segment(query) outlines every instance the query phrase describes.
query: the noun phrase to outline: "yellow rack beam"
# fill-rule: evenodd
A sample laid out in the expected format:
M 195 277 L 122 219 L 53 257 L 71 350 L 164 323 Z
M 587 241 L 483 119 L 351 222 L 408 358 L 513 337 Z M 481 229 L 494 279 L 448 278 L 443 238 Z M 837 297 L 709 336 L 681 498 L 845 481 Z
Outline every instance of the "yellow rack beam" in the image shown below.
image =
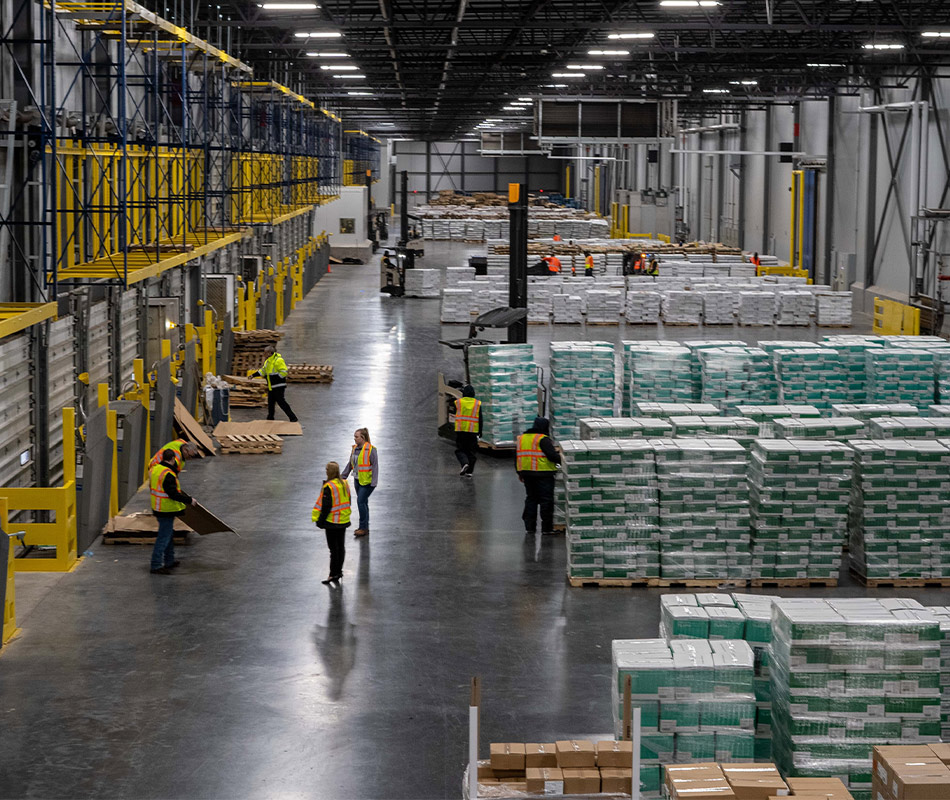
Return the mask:
M 7 303 L 0 305 L 0 338 L 14 334 L 46 320 L 55 319 L 57 315 L 57 303 Z

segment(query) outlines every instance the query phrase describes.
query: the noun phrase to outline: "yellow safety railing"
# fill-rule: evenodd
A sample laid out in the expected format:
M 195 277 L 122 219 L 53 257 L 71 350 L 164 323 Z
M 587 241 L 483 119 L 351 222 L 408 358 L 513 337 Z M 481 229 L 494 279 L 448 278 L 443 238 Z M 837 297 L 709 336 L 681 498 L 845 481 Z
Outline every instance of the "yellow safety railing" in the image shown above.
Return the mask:
M 9 543 L 7 563 L 0 564 L 0 569 L 6 569 L 6 585 L 5 596 L 1 598 L 3 602 L 2 625 L 0 629 L 0 642 L 5 643 L 11 640 L 17 632 L 15 608 L 15 595 L 14 542 L 11 538 Z M 8 521 L 8 507 L 6 499 L 0 497 L 0 536 L 7 536 L 10 532 Z
M 600 215 L 601 211 L 600 206 L 601 166 L 595 166 L 594 171 L 594 213 Z
M 63 419 L 63 454 L 64 474 L 63 485 L 59 487 L 0 488 L 0 499 L 5 499 L 10 513 L 21 511 L 40 512 L 52 512 L 53 521 L 44 523 L 30 522 L 16 525 L 26 533 L 24 539 L 26 545 L 55 547 L 54 558 L 19 558 L 15 560 L 16 572 L 67 572 L 77 565 L 76 467 L 75 450 L 75 409 L 68 407 L 62 409 Z
M 874 297 L 874 306 L 872 332 L 881 335 L 920 335 L 920 309 L 884 298 Z
M 803 263 L 804 249 L 804 170 L 792 170 L 791 179 L 789 245 L 789 264 L 794 268 L 801 268 Z
M 772 275 L 776 275 L 796 277 L 803 277 L 807 279 L 807 284 L 812 284 L 813 280 L 810 278 L 807 270 L 795 268 L 789 265 L 776 265 L 772 266 L 760 266 L 756 268 L 756 276 Z

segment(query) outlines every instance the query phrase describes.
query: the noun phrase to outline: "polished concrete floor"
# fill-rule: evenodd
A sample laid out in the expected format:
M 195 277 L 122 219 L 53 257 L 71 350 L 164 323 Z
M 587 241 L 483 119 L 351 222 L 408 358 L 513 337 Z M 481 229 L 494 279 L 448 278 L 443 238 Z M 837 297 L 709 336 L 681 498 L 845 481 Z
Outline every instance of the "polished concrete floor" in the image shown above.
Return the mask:
M 460 375 L 460 361 L 436 340 L 464 333 L 460 326 L 440 326 L 438 300 L 396 300 L 378 295 L 374 266 L 338 267 L 316 286 L 285 326 L 282 351 L 289 360 L 334 364 L 333 385 L 293 385 L 287 397 L 305 426 L 303 437 L 287 438 L 280 456 L 225 456 L 188 463 L 184 487 L 235 527 L 241 535 L 213 534 L 178 552 L 183 565 L 174 577 L 149 576 L 147 548 L 96 546 L 75 572 L 46 584 L 21 612 L 22 636 L 0 652 L 0 798 L 457 798 L 466 755 L 468 683 L 475 674 L 483 680 L 482 744 L 604 734 L 610 730 L 610 640 L 656 635 L 658 590 L 571 589 L 564 584 L 564 537 L 524 538 L 520 518 L 522 491 L 509 460 L 482 458 L 472 481 L 459 479 L 451 444 L 435 436 L 437 370 Z M 380 453 L 381 483 L 371 499 L 372 533 L 364 540 L 349 539 L 341 588 L 321 586 L 328 560 L 323 534 L 309 521 L 326 460 L 345 460 L 357 426 L 367 426 Z M 790 338 L 791 329 L 698 330 L 677 328 L 665 332 L 677 338 Z M 466 248 L 430 245 L 423 266 L 460 264 Z M 533 342 L 586 337 L 583 327 L 529 327 Z M 611 329 L 591 328 L 591 339 L 656 338 L 656 328 Z M 950 604 L 950 591 L 877 592 L 908 595 L 932 604 Z M 835 594 L 862 595 L 867 591 L 847 580 Z

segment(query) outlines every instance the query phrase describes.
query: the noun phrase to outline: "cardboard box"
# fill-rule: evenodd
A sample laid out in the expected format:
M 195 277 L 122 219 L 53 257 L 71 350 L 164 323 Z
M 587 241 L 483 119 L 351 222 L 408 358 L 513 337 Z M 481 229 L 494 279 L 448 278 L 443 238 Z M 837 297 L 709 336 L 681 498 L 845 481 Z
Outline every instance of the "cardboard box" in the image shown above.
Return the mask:
M 600 772 L 595 768 L 562 768 L 564 794 L 591 794 L 600 792 L 601 782 Z
M 556 743 L 525 743 L 526 757 L 526 768 L 558 767 Z
M 558 766 L 562 768 L 594 768 L 596 764 L 596 751 L 592 742 L 585 740 L 562 740 L 555 743 L 556 747 Z
M 830 800 L 853 800 L 853 797 L 840 779 L 827 777 L 814 778 L 798 777 L 789 777 L 787 783 L 794 796 L 812 797 Z
M 529 767 L 526 771 L 526 791 L 530 793 L 547 794 L 564 794 L 564 779 L 561 769 L 556 767 L 549 767 L 537 768 Z
M 944 743 L 930 744 L 929 746 L 936 756 L 946 765 L 950 765 L 950 744 Z
M 521 743 L 490 743 L 490 763 L 493 770 L 515 770 L 523 772 L 525 768 L 525 745 Z
M 713 762 L 703 762 L 694 764 L 670 765 L 666 766 L 666 786 L 672 800 L 684 800 L 688 798 L 695 800 L 712 800 L 716 798 L 724 798 L 728 800 L 737 800 L 719 765 Z
M 943 800 L 950 797 L 950 770 L 929 746 L 883 746 L 874 748 L 873 765 L 872 794 L 881 800 Z
M 631 768 L 632 760 L 632 741 L 619 741 L 605 740 L 596 743 L 596 763 L 599 768 Z
M 748 764 L 722 764 L 721 768 L 735 795 L 738 800 L 764 800 L 771 796 L 789 796 L 789 789 L 773 764 L 751 763 Z
M 631 794 L 632 786 L 632 768 L 625 768 L 603 767 L 600 769 L 601 779 L 601 792 L 606 793 L 610 793 Z

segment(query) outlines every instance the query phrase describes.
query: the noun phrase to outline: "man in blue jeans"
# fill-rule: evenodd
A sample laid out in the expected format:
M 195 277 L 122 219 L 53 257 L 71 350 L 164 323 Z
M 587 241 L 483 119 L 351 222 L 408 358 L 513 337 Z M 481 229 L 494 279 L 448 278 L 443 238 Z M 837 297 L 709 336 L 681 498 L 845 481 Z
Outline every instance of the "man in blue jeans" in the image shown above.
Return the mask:
M 196 504 L 195 500 L 181 490 L 176 467 L 176 454 L 174 450 L 164 450 L 160 462 L 149 469 L 149 483 L 152 511 L 158 520 L 158 531 L 151 559 L 151 574 L 169 575 L 180 562 L 174 559 L 174 518 L 183 514 L 187 506 Z
M 351 450 L 351 455 L 341 475 L 344 480 L 353 472 L 355 479 L 355 485 L 359 518 L 359 527 L 353 534 L 357 537 L 369 535 L 369 515 L 368 500 L 377 485 L 378 477 L 378 456 L 377 449 L 371 444 L 368 428 L 360 428 L 355 431 L 354 436 L 355 443 Z

